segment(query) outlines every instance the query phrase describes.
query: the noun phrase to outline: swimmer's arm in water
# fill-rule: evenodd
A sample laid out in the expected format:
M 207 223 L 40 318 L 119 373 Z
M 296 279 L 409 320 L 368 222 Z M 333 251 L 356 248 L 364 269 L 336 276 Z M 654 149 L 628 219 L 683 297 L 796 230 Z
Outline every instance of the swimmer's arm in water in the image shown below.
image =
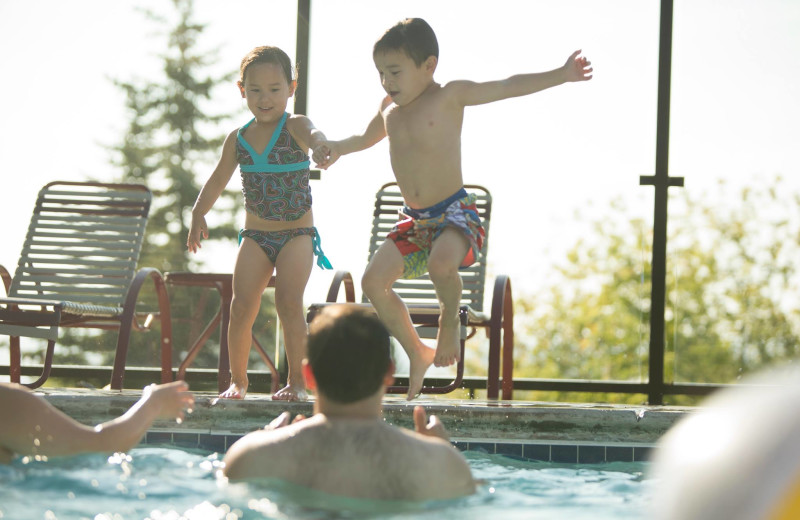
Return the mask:
M 126 451 L 136 446 L 156 418 L 183 418 L 186 410 L 193 406 L 194 399 L 185 382 L 181 381 L 162 385 L 152 385 L 146 388 L 140 400 L 123 415 L 93 428 L 79 423 L 21 385 L 0 384 L 0 416 L 6 418 L 0 427 L 0 461 L 3 461 L 3 452 L 22 455 L 51 457 L 72 455 L 90 452 L 109 452 Z

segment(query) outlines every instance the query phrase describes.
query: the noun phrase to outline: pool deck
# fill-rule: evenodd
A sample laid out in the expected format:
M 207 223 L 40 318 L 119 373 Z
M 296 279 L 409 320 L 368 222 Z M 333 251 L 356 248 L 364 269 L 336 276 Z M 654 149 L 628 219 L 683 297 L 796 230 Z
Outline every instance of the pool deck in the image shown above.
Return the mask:
M 421 405 L 431 414 L 439 416 L 447 427 L 453 443 L 461 449 L 478 450 L 526 459 L 562 462 L 600 462 L 645 460 L 659 439 L 673 424 L 693 409 L 686 407 L 613 405 L 512 401 L 455 400 L 419 398 L 409 403 L 402 397 L 387 396 L 384 400 L 384 417 L 387 423 L 413 429 L 412 412 L 414 406 Z M 182 424 L 171 421 L 157 421 L 147 436 L 146 443 L 167 442 L 223 451 L 233 442 L 246 433 L 262 427 L 286 409 L 293 414 L 312 415 L 312 402 L 295 403 L 275 402 L 266 394 L 249 394 L 245 401 L 221 400 L 212 405 L 216 394 L 196 393 L 196 407 Z M 37 391 L 55 406 L 82 423 L 92 425 L 109 420 L 122 414 L 139 399 L 141 391 L 127 390 L 121 391 L 41 388 Z

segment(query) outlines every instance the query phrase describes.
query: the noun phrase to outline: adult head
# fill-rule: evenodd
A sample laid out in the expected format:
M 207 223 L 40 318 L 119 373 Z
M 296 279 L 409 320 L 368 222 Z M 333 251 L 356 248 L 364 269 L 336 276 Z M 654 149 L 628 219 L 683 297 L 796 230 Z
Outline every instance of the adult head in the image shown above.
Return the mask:
M 316 389 L 318 393 L 331 400 L 341 404 L 349 404 L 382 394 L 385 386 L 393 381 L 394 364 L 391 357 L 390 337 L 386 328 L 374 313 L 355 305 L 326 306 L 310 325 L 307 352 L 307 362 L 304 368 L 304 375 Z

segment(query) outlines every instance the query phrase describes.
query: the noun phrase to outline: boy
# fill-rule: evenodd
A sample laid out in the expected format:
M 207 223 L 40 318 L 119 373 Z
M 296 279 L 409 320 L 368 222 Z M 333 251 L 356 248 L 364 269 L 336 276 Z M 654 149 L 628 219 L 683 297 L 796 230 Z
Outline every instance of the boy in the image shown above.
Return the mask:
M 327 143 L 328 158 L 318 166 L 326 169 L 341 156 L 368 148 L 388 135 L 392 168 L 406 205 L 401 219 L 372 258 L 362 278 L 362 288 L 391 333 L 402 345 L 410 358 L 409 401 L 421 391 L 425 372 L 430 365 L 447 366 L 457 362 L 460 354 L 458 310 L 462 286 L 458 268 L 471 265 L 480 251 L 484 234 L 475 207 L 474 197 L 467 195 L 463 188 L 460 141 L 464 107 L 530 94 L 564 83 L 592 79 L 590 62 L 576 50 L 562 67 L 548 72 L 517 75 L 503 80 L 480 83 L 461 80 L 439 85 L 433 77 L 438 61 L 438 43 L 432 28 L 421 18 L 405 19 L 388 30 L 374 45 L 373 58 L 387 96 L 363 134 Z M 414 329 L 405 305 L 391 287 L 399 277 L 414 278 L 427 271 L 435 287 L 441 308 L 436 352 L 424 345 Z

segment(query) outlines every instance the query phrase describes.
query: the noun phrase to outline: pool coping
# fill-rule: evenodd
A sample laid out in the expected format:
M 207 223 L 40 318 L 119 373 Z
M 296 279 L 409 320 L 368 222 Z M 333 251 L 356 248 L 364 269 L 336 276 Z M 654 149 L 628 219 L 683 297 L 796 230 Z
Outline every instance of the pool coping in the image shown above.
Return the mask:
M 423 405 L 427 412 L 439 416 L 447 427 L 453 444 L 460 449 L 505 455 L 516 459 L 572 463 L 630 462 L 646 460 L 661 436 L 679 420 L 697 408 L 687 407 L 617 405 L 513 401 L 453 400 L 438 398 L 420 398 L 408 403 L 404 398 L 387 396 L 384 400 L 384 418 L 388 423 L 413 429 L 412 411 L 415 405 Z M 223 400 L 213 404 L 216 394 L 196 393 L 196 407 L 182 424 L 161 420 L 155 423 L 144 439 L 145 444 L 171 444 L 222 452 L 248 432 L 261 428 L 284 410 L 297 414 L 312 415 L 314 401 L 299 403 L 275 402 L 267 395 L 251 394 L 243 401 Z M 129 390 L 117 391 L 103 390 L 42 388 L 36 391 L 52 404 L 80 422 L 91 425 L 100 423 L 121 415 L 139 399 L 141 391 Z

